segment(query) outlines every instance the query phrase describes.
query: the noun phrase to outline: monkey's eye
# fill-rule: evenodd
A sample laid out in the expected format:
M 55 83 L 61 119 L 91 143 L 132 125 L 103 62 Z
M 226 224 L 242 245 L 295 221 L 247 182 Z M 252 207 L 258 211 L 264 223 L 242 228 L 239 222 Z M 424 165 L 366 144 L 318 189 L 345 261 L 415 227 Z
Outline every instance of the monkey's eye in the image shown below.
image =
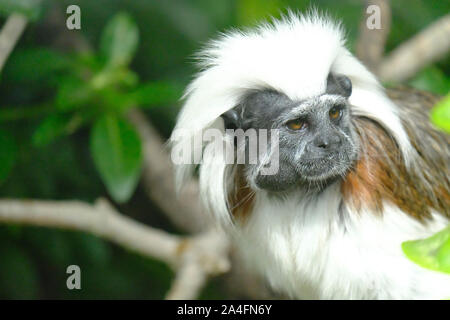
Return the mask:
M 342 113 L 342 111 L 341 107 L 336 106 L 332 108 L 331 108 L 329 112 L 329 115 L 330 119 L 335 120 L 339 119 Z
M 306 121 L 304 121 L 300 119 L 294 119 L 296 120 L 292 120 L 286 123 L 286 126 L 290 129 L 296 131 L 300 130 L 306 127 L 307 125 Z

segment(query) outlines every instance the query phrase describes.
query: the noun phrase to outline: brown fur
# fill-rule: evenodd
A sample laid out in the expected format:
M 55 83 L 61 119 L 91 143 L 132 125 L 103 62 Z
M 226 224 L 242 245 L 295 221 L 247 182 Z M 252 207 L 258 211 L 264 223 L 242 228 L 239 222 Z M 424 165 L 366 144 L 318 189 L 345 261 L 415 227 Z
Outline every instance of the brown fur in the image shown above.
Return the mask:
M 431 217 L 430 209 L 434 209 L 450 218 L 450 187 L 449 180 L 450 140 L 449 136 L 437 130 L 429 123 L 427 110 L 423 106 L 433 104 L 437 101 L 430 95 L 425 96 L 429 103 L 420 103 L 421 93 L 411 89 L 408 94 L 401 90 L 390 92 L 392 99 L 401 99 L 401 119 L 406 119 L 403 124 L 418 155 L 417 159 L 412 168 L 406 168 L 397 145 L 384 129 L 378 124 L 367 118 L 355 118 L 355 124 L 362 143 L 361 149 L 362 153 L 360 158 L 341 184 L 341 188 L 345 201 L 357 209 L 366 206 L 381 214 L 384 200 L 394 204 L 411 216 L 423 222 Z
M 239 222 L 243 223 L 248 219 L 249 215 L 253 208 L 254 200 L 254 193 L 248 185 L 243 173 L 243 167 L 239 164 L 235 177 L 235 186 L 233 191 L 229 196 L 229 202 L 230 210 L 234 218 Z

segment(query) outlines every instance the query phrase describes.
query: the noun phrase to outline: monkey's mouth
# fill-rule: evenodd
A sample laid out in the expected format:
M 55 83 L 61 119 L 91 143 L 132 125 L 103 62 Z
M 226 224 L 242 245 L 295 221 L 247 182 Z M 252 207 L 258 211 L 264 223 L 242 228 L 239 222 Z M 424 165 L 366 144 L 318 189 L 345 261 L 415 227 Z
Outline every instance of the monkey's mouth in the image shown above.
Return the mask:
M 299 175 L 302 179 L 310 181 L 322 181 L 340 177 L 345 175 L 345 174 L 350 167 L 351 166 L 351 162 L 348 157 L 344 155 L 339 153 L 340 154 L 335 154 L 324 157 L 312 158 L 304 160 L 297 167 Z

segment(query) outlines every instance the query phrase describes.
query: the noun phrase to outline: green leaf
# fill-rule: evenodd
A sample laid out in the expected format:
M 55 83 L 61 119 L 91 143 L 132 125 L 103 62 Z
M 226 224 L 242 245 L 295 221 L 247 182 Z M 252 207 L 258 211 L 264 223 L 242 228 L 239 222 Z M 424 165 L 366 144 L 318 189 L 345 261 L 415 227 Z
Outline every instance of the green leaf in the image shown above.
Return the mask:
M 402 244 L 402 248 L 407 257 L 414 262 L 423 267 L 429 269 L 443 272 L 450 273 L 450 227 L 445 229 L 426 239 L 407 241 Z
M 450 273 L 450 236 L 445 243 L 441 246 L 437 254 L 437 259 L 440 266 L 440 269 L 445 272 Z
M 41 147 L 46 145 L 52 142 L 61 135 L 70 134 L 72 133 L 81 125 L 82 121 L 81 117 L 77 116 L 62 115 L 58 114 L 54 114 L 47 117 L 38 127 L 34 133 L 32 137 L 32 141 L 33 145 L 37 147 Z
M 131 87 L 135 86 L 138 82 L 138 78 L 135 73 L 127 69 L 122 67 L 116 68 L 109 68 L 105 69 L 98 73 L 91 79 L 90 84 L 93 88 L 99 90 L 105 88 L 109 86 L 117 85 L 121 85 Z
M 131 107 L 135 106 L 133 98 L 130 94 L 121 92 L 117 90 L 111 88 L 107 88 L 99 91 L 99 96 L 104 106 L 108 108 L 108 110 L 114 110 L 120 113 Z
M 165 104 L 174 103 L 181 97 L 182 91 L 180 88 L 170 83 L 164 82 L 154 82 L 139 86 L 134 92 L 130 93 L 132 95 L 136 105 L 145 106 L 161 105 Z
M 62 79 L 55 100 L 56 107 L 60 110 L 71 110 L 79 108 L 86 104 L 92 96 L 92 89 L 85 82 L 75 77 L 69 76 Z
M 91 133 L 90 142 L 91 152 L 97 169 L 111 196 L 118 202 L 125 202 L 130 198 L 137 184 L 141 170 L 142 156 L 141 142 L 139 136 L 131 125 L 122 119 L 114 115 L 110 114 L 104 116 L 97 121 L 94 126 Z
M 28 19 L 35 20 L 40 17 L 42 6 L 42 0 L 0 0 L 0 14 L 6 16 L 7 16 L 13 13 L 20 13 L 26 16 Z
M 131 61 L 137 48 L 139 39 L 139 32 L 137 26 L 132 18 L 127 14 L 123 13 L 119 13 L 110 20 L 104 30 L 101 39 L 100 50 L 102 54 L 106 59 L 107 66 L 114 67 L 119 67 L 128 65 Z
M 435 105 L 431 112 L 431 121 L 438 127 L 449 133 L 450 133 L 450 94 L 449 94 L 445 97 Z
M 3 130 L 0 130 L 0 183 L 4 182 L 8 176 L 12 169 L 16 158 L 17 147 L 13 138 L 9 133 Z

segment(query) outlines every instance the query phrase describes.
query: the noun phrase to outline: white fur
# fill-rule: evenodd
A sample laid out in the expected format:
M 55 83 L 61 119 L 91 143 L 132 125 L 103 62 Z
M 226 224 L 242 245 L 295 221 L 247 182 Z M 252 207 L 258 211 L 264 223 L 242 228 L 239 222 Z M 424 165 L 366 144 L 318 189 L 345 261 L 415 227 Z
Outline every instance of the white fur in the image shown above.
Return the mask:
M 368 211 L 339 216 L 340 192 L 331 187 L 319 198 L 312 202 L 298 197 L 280 202 L 266 197 L 263 191 L 256 192 L 256 203 L 250 220 L 237 236 L 248 260 L 253 262 L 273 285 L 296 298 L 443 298 L 442 294 L 450 295 L 450 277 L 422 269 L 404 258 L 400 246 L 402 241 L 428 236 L 449 222 L 437 218 L 427 226 L 423 226 L 387 203 L 382 218 Z M 396 107 L 387 97 L 376 79 L 344 46 L 345 41 L 341 27 L 327 18 L 315 14 L 300 16 L 291 13 L 288 17 L 246 32 L 236 31 L 224 35 L 213 43 L 199 56 L 202 70 L 188 88 L 185 95 L 186 102 L 181 112 L 175 129 L 184 129 L 182 139 L 172 137 L 171 143 L 176 146 L 187 144 L 202 135 L 203 130 L 212 127 L 224 128 L 219 115 L 235 106 L 248 89 L 268 87 L 281 91 L 292 99 L 303 99 L 321 94 L 325 91 L 327 77 L 330 71 L 348 76 L 352 80 L 353 91 L 349 101 L 355 114 L 368 116 L 379 121 L 395 138 L 407 164 L 414 161 L 415 153 L 398 117 Z M 233 167 L 220 160 L 206 143 L 191 153 L 203 152 L 203 163 L 200 168 L 200 181 L 203 199 L 208 207 L 220 221 L 231 222 L 227 201 L 228 188 L 234 176 Z M 193 172 L 191 165 L 177 166 L 177 184 L 181 185 Z
M 267 279 L 274 288 L 294 298 L 311 299 L 441 299 L 450 297 L 450 276 L 445 274 L 424 269 L 414 264 L 405 257 L 401 249 L 401 243 L 407 240 L 427 237 L 434 232 L 441 230 L 448 222 L 438 215 L 434 215 L 434 221 L 426 226 L 409 217 L 397 208 L 386 203 L 382 218 L 371 212 L 349 212 L 339 215 L 338 210 L 340 196 L 336 186 L 331 186 L 318 198 L 307 199 L 298 196 L 282 200 L 269 199 L 266 195 L 259 193 L 251 216 L 244 229 L 236 234 L 236 240 L 249 267 L 255 269 Z

